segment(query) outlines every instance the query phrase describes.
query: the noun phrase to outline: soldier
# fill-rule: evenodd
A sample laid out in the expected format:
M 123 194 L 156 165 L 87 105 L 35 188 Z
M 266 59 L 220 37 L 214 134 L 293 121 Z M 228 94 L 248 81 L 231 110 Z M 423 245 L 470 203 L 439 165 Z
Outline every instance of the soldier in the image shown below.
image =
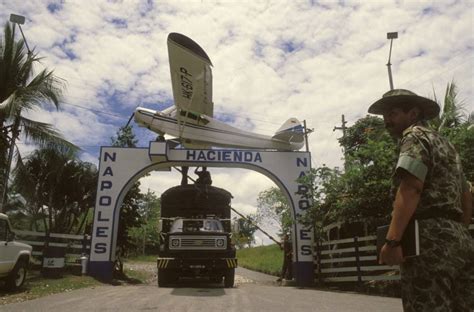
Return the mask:
M 426 127 L 423 121 L 436 117 L 439 113 L 439 107 L 434 101 L 418 96 L 409 90 L 397 89 L 385 93 L 382 98 L 371 105 L 368 112 L 374 114 L 383 115 L 385 127 L 392 136 L 398 139 L 400 152 L 393 176 L 393 180 L 396 191 L 391 220 L 385 244 L 380 253 L 380 262 L 390 265 L 400 265 L 402 286 L 402 298 L 404 311 L 469 311 L 473 310 L 474 290 L 472 283 L 474 279 L 474 242 L 466 227 L 462 222 L 469 223 L 472 207 L 472 198 L 462 171 L 460 159 L 452 144 L 436 132 Z M 410 219 L 418 219 L 420 235 L 420 256 L 404 258 L 400 245 L 400 241 Z
M 283 250 L 284 255 L 282 269 L 280 277 L 276 280 L 279 282 L 283 279 L 291 280 L 293 278 L 292 273 L 292 246 L 289 235 L 288 234 L 284 234 L 282 243 L 280 243 L 280 249 Z

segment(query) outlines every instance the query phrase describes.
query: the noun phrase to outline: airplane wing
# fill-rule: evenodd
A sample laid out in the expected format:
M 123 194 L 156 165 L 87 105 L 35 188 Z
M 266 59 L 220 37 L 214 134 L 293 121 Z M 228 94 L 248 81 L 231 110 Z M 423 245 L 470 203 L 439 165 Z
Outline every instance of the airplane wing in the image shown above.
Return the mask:
M 191 39 L 179 33 L 170 33 L 168 37 L 168 50 L 172 83 L 173 95 L 175 104 L 180 110 L 181 116 L 194 118 L 202 113 L 213 118 L 212 85 L 212 73 L 211 68 L 212 64 L 206 52 L 195 42 Z

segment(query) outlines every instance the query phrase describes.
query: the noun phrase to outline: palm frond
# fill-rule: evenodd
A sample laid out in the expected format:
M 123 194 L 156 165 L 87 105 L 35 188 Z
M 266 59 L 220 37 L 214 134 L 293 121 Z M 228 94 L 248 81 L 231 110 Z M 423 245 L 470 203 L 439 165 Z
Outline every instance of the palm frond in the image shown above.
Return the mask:
M 30 140 L 41 147 L 50 147 L 57 150 L 64 151 L 69 151 L 74 154 L 80 150 L 80 148 L 65 139 L 52 125 L 45 123 L 32 120 L 22 116 L 20 117 L 22 129 L 26 139 Z

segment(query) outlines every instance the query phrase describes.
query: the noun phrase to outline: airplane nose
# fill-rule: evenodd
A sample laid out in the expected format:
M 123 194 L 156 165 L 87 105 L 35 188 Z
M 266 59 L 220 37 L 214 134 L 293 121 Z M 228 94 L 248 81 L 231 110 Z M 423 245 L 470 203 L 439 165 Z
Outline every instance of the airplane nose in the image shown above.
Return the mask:
M 152 119 L 152 114 L 150 114 L 147 110 L 139 108 L 138 107 L 135 111 L 134 118 L 135 122 L 139 124 L 140 125 L 146 126 L 151 124 L 153 117 Z

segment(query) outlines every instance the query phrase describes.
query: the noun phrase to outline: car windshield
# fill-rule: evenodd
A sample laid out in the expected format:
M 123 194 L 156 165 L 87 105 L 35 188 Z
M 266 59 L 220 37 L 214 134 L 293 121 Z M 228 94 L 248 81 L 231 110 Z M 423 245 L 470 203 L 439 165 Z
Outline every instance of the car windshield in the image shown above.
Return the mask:
M 174 222 L 171 228 L 171 232 L 185 232 L 183 233 L 190 232 L 223 232 L 223 228 L 221 222 L 218 220 L 207 219 L 201 220 L 178 219 L 174 221 Z

